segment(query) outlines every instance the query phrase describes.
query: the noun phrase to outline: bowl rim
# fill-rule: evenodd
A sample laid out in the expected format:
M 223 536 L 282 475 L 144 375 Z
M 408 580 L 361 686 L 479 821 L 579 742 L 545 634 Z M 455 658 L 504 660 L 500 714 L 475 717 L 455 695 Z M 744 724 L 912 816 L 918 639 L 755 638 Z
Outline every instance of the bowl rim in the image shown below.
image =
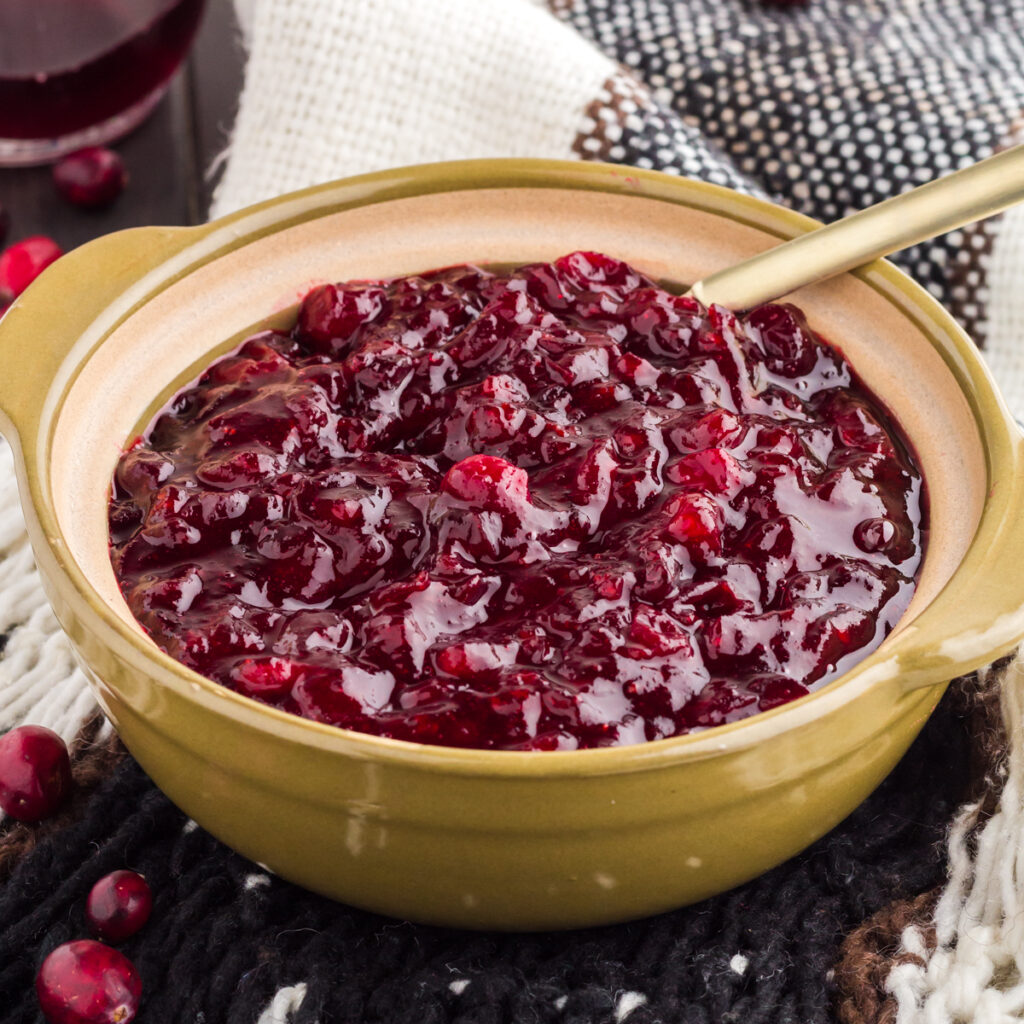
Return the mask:
M 144 303 L 198 267 L 269 234 L 330 213 L 407 197 L 478 189 L 547 188 L 619 193 L 683 205 L 713 213 L 785 240 L 819 226 L 819 222 L 781 206 L 725 187 L 657 172 L 600 163 L 523 159 L 492 159 L 416 165 L 330 182 L 266 201 L 195 228 L 141 228 L 104 236 L 59 260 L 11 308 L 26 312 L 46 306 L 48 289 L 58 277 L 102 265 L 113 254 L 129 252 L 134 263 L 127 288 L 120 282 L 92 309 L 80 313 L 81 336 L 91 338 L 89 347 L 76 346 L 74 365 L 63 363 L 32 414 L 0 413 L 0 425 L 13 441 L 24 436 L 38 444 L 43 464 L 15 444 L 23 499 L 36 556 L 46 577 L 64 577 L 72 586 L 60 596 L 94 636 L 127 662 L 191 702 L 280 739 L 365 759 L 407 763 L 452 773 L 497 776 L 593 776 L 645 770 L 744 749 L 798 729 L 839 709 L 873 686 L 897 685 L 899 700 L 935 704 L 941 687 L 954 675 L 975 668 L 1014 647 L 1024 635 L 1024 585 L 1015 610 L 1002 613 L 997 628 L 974 630 L 935 643 L 917 623 L 937 628 L 943 617 L 933 613 L 960 574 L 977 573 L 1007 557 L 1006 548 L 1024 555 L 1024 526 L 1013 532 L 1008 520 L 1024 486 L 993 488 L 993 478 L 1021 480 L 1022 446 L 1020 433 L 971 340 L 936 299 L 890 262 L 877 260 L 852 273 L 900 309 L 939 352 L 967 400 L 984 450 L 989 491 L 976 532 L 956 571 L 914 623 L 848 671 L 807 696 L 741 720 L 702 731 L 634 745 L 567 751 L 501 751 L 422 744 L 369 735 L 301 718 L 241 695 L 183 666 L 121 620 L 100 599 L 74 560 L 50 499 L 49 460 L 54 422 L 79 370 L 108 335 Z M 16 344 L 17 320 L 28 326 L 29 317 L 9 315 L 0 342 Z M 0 406 L 12 406 L 0 383 Z

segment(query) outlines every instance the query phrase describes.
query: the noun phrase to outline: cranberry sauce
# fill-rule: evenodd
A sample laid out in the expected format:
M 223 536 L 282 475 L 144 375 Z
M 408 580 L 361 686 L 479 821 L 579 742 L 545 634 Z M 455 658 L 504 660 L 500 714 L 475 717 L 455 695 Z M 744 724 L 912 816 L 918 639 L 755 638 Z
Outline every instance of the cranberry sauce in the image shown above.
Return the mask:
M 810 331 L 799 309 L 769 304 L 742 316 L 663 291 L 627 265 L 600 254 L 576 253 L 504 275 L 462 266 L 399 280 L 322 286 L 307 295 L 293 332 L 257 334 L 182 391 L 117 466 L 110 509 L 113 564 L 130 609 L 158 644 L 184 664 L 247 696 L 311 719 L 382 736 L 451 746 L 551 750 L 633 744 L 733 721 L 797 698 L 845 670 L 879 644 L 909 603 L 922 552 L 920 475 L 879 407 L 838 353 Z

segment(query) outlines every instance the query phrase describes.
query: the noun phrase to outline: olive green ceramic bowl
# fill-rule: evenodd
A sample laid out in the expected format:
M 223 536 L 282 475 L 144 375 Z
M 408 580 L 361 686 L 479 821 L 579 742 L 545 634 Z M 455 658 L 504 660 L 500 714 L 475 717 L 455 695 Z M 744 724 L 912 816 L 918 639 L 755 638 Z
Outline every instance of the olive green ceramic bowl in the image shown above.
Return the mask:
M 175 803 L 228 845 L 303 886 L 359 906 L 424 922 L 508 929 L 567 928 L 635 918 L 701 899 L 755 876 L 805 847 L 845 817 L 891 771 L 952 678 L 1010 650 L 1024 635 L 1022 440 L 968 338 L 927 293 L 885 262 L 795 294 L 814 327 L 838 344 L 902 423 L 919 455 L 931 495 L 931 537 L 918 592 L 903 621 L 879 649 L 840 679 L 795 703 L 700 734 L 624 748 L 557 753 L 486 752 L 422 746 L 346 732 L 273 711 L 190 672 L 156 649 L 134 623 L 118 591 L 108 558 L 105 512 L 109 482 L 121 448 L 158 405 L 216 351 L 265 321 L 286 322 L 300 294 L 317 281 L 401 275 L 459 262 L 522 263 L 589 247 L 625 258 L 655 278 L 688 282 L 815 226 L 781 208 L 712 185 L 609 166 L 526 161 L 488 161 L 404 169 L 336 183 L 281 198 L 200 228 L 140 229 L 105 237 L 62 258 L 18 301 L 0 325 L 0 426 L 14 445 L 30 535 L 48 594 L 104 709 L 132 754 Z

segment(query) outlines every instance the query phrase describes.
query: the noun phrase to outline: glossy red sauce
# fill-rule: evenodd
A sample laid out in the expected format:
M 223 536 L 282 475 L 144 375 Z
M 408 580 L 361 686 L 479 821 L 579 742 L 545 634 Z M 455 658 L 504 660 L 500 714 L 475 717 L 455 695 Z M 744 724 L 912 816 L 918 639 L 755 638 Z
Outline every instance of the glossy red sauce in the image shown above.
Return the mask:
M 769 304 L 742 316 L 668 293 L 622 262 L 590 252 L 502 274 L 458 267 L 394 281 L 322 286 L 306 296 L 294 331 L 257 334 L 186 388 L 119 462 L 110 509 L 111 555 L 124 596 L 156 643 L 186 665 L 243 694 L 307 718 L 382 736 L 452 746 L 553 750 L 637 743 L 731 722 L 798 697 L 844 671 L 879 644 L 908 605 L 922 553 L 922 480 L 895 428 L 838 352 L 812 333 L 795 307 Z

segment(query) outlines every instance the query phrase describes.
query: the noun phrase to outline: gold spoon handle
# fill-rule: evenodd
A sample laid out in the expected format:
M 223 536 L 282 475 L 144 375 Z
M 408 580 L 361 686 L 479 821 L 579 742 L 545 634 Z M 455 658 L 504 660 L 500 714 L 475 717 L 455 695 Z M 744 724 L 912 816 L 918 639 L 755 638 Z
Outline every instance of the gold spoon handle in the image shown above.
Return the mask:
M 1020 145 L 792 240 L 696 283 L 689 293 L 705 304 L 715 303 L 740 311 L 786 294 L 798 288 L 834 276 L 911 245 L 994 214 L 1024 199 L 1024 145 Z

